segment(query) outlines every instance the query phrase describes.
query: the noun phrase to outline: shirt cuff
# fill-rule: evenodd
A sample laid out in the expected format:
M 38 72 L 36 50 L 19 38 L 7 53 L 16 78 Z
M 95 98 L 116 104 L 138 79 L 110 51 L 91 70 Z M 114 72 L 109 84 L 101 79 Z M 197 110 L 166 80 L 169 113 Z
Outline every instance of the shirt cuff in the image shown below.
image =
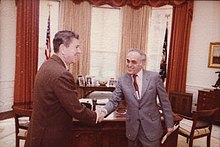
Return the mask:
M 108 114 L 107 110 L 104 108 L 102 108 L 101 111 L 102 112 L 106 115 L 105 116 Z

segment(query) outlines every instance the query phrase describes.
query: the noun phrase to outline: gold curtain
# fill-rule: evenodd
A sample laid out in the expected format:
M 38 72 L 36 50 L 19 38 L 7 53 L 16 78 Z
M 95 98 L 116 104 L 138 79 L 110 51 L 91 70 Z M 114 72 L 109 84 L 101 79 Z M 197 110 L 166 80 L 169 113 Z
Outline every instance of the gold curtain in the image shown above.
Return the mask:
M 87 2 L 81 2 L 80 4 L 76 4 L 74 3 L 70 0 L 64 0 L 60 2 L 60 17 L 59 30 L 70 30 L 75 32 L 79 34 L 80 42 L 81 56 L 79 61 L 75 64 L 70 65 L 70 71 L 75 78 L 80 74 L 85 75 L 89 74 L 90 60 L 90 38 L 91 14 L 91 10 L 92 6 Z
M 148 39 L 147 39 L 149 19 L 150 12 L 152 8 L 146 5 L 138 9 L 134 9 L 129 6 L 126 6 L 122 7 L 123 18 L 122 19 L 122 26 L 121 43 L 121 47 L 119 55 L 119 59 L 118 74 L 116 75 L 120 75 L 126 71 L 126 57 L 128 49 L 133 48 L 138 48 L 146 52 L 147 42 Z
M 16 43 L 16 60 L 15 73 L 14 94 L 14 105 L 27 104 L 32 102 L 32 91 L 33 89 L 35 76 L 37 71 L 38 48 L 39 28 L 39 0 L 16 0 L 17 10 Z

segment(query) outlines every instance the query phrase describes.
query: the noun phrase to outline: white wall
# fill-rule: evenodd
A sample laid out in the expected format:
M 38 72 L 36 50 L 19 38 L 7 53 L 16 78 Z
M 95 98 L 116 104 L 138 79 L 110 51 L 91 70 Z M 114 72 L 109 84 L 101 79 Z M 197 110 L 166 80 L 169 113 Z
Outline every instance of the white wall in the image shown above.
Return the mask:
M 191 33 L 189 51 L 188 63 L 187 76 L 187 86 L 186 90 L 193 93 L 194 95 L 194 104 L 197 101 L 198 89 L 209 88 L 207 89 L 212 89 L 214 88 L 210 85 L 214 85 L 218 78 L 218 74 L 215 74 L 216 71 L 220 71 L 220 69 L 214 68 L 208 68 L 208 64 L 209 50 L 210 42 L 220 42 L 220 1 L 194 1 L 193 20 L 192 22 Z
M 16 10 L 15 1 L 13 0 L 1 0 L 0 3 L 0 112 L 7 111 L 11 110 L 11 107 L 13 103 L 14 83 L 15 62 L 15 58 L 16 38 Z

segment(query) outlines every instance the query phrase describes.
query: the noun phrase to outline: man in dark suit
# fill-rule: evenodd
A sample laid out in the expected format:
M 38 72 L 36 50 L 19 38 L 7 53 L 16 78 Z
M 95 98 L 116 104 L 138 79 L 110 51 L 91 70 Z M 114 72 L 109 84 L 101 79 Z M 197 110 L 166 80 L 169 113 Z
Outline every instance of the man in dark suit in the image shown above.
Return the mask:
M 67 70 L 69 63 L 75 63 L 80 55 L 79 40 L 79 36 L 73 32 L 69 31 L 59 31 L 55 36 L 53 40 L 54 51 L 55 53 L 52 57 L 42 64 L 36 76 L 33 94 L 33 109 L 30 126 L 29 125 L 28 131 L 27 140 L 24 147 L 71 147 L 71 139 L 73 118 L 77 119 L 82 122 L 92 125 L 96 123 L 97 113 L 88 109 L 83 105 L 79 101 L 77 95 L 76 87 L 72 74 Z
M 129 147 L 160 147 L 160 141 L 163 132 L 161 124 L 161 116 L 159 110 L 158 111 L 157 96 L 158 96 L 168 133 L 169 135 L 173 130 L 173 119 L 171 107 L 166 91 L 158 73 L 144 70 L 143 68 L 146 63 L 146 54 L 138 49 L 130 49 L 128 52 L 126 61 L 127 67 L 127 72 L 120 77 L 118 79 L 113 96 L 105 106 L 101 109 L 101 113 L 102 117 L 99 117 L 99 122 L 103 121 L 104 116 L 114 111 L 118 107 L 119 103 L 122 99 L 125 99 L 127 111 L 126 116 L 126 134 L 128 141 Z

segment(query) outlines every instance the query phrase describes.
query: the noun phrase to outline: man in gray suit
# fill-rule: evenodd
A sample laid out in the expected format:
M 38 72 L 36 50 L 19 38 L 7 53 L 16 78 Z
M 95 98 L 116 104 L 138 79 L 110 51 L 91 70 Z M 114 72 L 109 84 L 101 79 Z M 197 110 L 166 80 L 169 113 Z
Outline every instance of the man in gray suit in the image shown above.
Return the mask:
M 79 36 L 75 33 L 71 31 L 59 31 L 55 36 L 53 40 L 54 51 L 55 53 L 52 57 L 43 63 L 38 72 L 36 76 L 33 93 L 33 109 L 30 126 L 29 125 L 27 139 L 24 147 L 72 147 L 72 129 L 72 119 L 73 117 L 84 123 L 94 125 L 96 122 L 97 113 L 88 109 L 83 105 L 79 102 L 76 89 L 76 85 L 73 78 L 72 74 L 67 70 L 70 63 L 76 63 L 80 54 L 79 41 Z
M 103 120 L 106 115 L 114 111 L 118 107 L 119 103 L 122 99 L 125 99 L 127 107 L 126 120 L 126 135 L 128 139 L 128 143 L 129 147 L 141 147 L 139 146 L 148 147 L 160 147 L 160 140 L 162 136 L 163 130 L 161 123 L 161 115 L 158 110 L 157 95 L 162 109 L 163 115 L 167 129 L 169 135 L 173 130 L 173 119 L 171 106 L 165 89 L 161 79 L 158 73 L 144 70 L 143 68 L 146 63 L 146 54 L 138 49 L 130 49 L 128 52 L 126 62 L 127 68 L 127 72 L 120 77 L 118 79 L 113 96 L 105 106 L 101 109 L 101 113 L 99 119 L 99 123 Z

